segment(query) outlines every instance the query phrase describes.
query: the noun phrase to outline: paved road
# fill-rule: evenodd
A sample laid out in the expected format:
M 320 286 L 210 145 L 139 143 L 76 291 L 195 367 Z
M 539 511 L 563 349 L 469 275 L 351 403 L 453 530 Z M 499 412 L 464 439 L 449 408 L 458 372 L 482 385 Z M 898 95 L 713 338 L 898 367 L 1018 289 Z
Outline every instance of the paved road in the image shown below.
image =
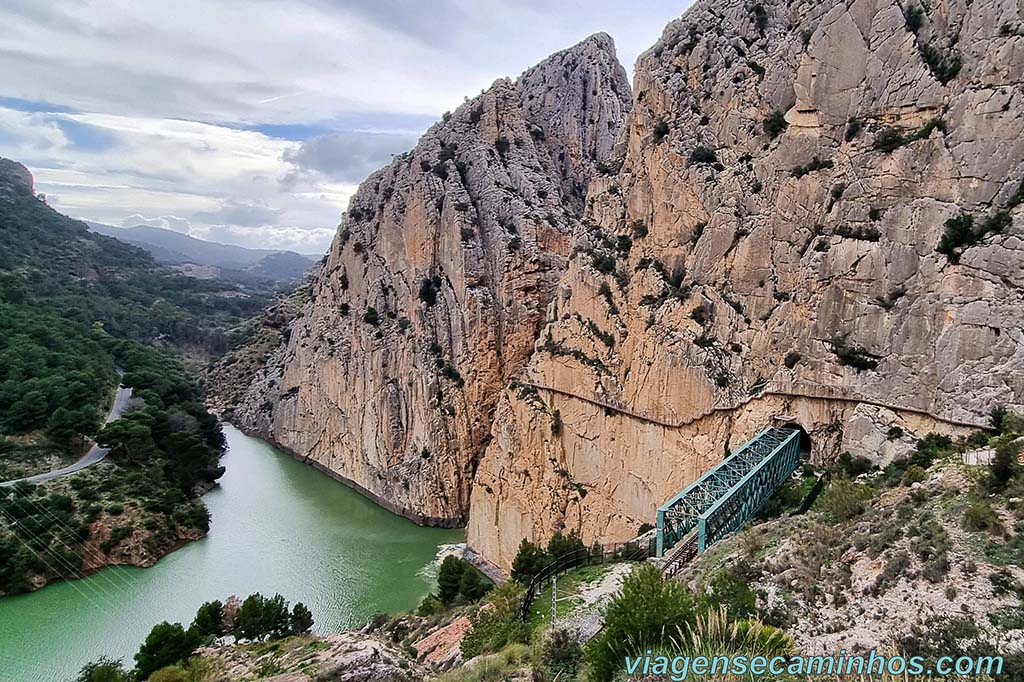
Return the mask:
M 24 478 L 4 482 L 0 482 L 0 487 L 8 487 L 20 482 L 39 483 L 70 474 L 81 470 L 103 460 L 109 452 L 109 448 L 102 448 L 94 443 L 86 454 L 79 460 L 68 466 L 48 472 Z M 106 425 L 119 418 L 127 406 L 132 394 L 132 388 L 120 386 L 117 391 L 113 404 L 104 422 Z

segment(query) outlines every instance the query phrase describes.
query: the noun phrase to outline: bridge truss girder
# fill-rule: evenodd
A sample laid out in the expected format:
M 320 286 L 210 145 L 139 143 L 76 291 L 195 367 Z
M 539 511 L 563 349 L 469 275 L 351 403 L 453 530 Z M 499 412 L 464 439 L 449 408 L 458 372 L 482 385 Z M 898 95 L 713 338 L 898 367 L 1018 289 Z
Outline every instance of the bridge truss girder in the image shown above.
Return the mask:
M 754 515 L 799 463 L 799 431 L 772 427 L 764 430 L 706 473 L 658 510 L 657 519 L 657 552 L 660 557 L 696 527 L 699 531 L 699 551 L 703 551 L 709 545 L 736 530 Z

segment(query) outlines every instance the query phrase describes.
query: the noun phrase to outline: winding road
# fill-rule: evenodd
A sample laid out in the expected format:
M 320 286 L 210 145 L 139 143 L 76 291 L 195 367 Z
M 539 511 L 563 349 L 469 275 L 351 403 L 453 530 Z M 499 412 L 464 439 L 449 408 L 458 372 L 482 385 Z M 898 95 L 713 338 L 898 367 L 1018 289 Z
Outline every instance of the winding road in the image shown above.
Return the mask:
M 21 482 L 36 484 L 64 476 L 81 470 L 103 460 L 109 452 L 109 448 L 102 448 L 94 443 L 83 457 L 72 464 L 65 467 L 44 473 L 8 481 L 0 482 L 0 487 L 9 487 Z M 133 392 L 130 387 L 119 386 L 110 410 L 105 419 L 104 424 L 108 424 L 119 418 L 126 408 Z

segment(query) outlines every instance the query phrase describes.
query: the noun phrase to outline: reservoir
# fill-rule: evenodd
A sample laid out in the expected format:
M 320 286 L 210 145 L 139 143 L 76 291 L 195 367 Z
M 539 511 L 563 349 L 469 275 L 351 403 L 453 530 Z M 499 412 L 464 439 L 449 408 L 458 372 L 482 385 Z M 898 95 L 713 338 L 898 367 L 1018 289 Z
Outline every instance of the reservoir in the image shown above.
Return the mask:
M 280 594 L 293 604 L 301 600 L 314 613 L 316 632 L 326 633 L 359 626 L 375 613 L 412 610 L 432 587 L 431 568 L 441 545 L 463 542 L 463 531 L 420 527 L 379 507 L 352 490 L 225 423 L 228 448 L 222 462 L 228 468 L 218 487 L 202 498 L 213 516 L 209 536 L 186 545 L 148 569 L 109 567 L 85 579 L 54 583 L 34 593 L 0 599 L 0 682 L 68 682 L 84 664 L 101 656 L 124 659 L 127 668 L 133 667 L 132 656 L 153 625 L 162 621 L 189 623 L 200 603 L 233 595 L 243 598 L 251 593 Z

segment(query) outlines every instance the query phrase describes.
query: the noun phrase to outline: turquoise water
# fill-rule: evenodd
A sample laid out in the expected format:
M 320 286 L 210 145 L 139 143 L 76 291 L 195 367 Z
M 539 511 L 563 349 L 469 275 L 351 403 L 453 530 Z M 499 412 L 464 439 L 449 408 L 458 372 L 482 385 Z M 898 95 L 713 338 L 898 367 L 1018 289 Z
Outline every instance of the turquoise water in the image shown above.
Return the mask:
M 0 599 L 0 679 L 4 682 L 63 682 L 73 678 L 82 665 L 103 655 L 130 660 L 150 628 L 162 620 L 188 623 L 201 602 L 236 595 L 281 593 L 289 602 L 302 601 L 313 611 L 318 632 L 332 632 L 361 624 L 374 613 L 412 609 L 429 590 L 429 570 L 440 545 L 464 541 L 463 531 L 419 527 L 378 507 L 351 489 L 226 424 L 228 450 L 223 462 L 227 469 L 220 486 L 203 498 L 213 516 L 210 535 L 170 554 L 149 569 L 107 568 L 83 580 L 57 583 L 31 594 Z

